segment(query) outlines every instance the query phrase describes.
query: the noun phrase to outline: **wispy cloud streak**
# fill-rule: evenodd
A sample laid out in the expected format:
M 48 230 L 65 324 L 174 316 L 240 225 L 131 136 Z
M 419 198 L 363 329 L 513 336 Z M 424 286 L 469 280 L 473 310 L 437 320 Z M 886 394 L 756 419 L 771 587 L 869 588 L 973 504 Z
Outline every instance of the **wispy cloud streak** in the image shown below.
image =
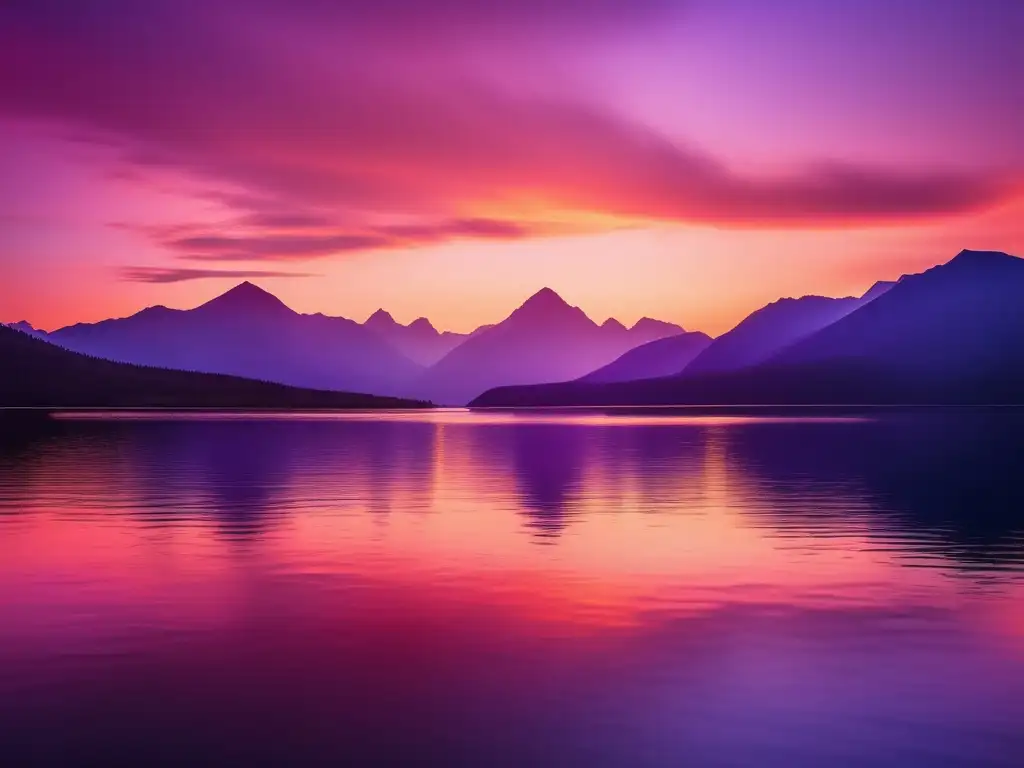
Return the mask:
M 811 228 L 877 225 L 925 220 L 988 208 L 1020 192 L 1013 175 L 943 169 L 901 170 L 842 162 L 812 163 L 770 175 L 734 169 L 679 136 L 667 136 L 584 94 L 549 88 L 524 88 L 514 76 L 467 76 L 478 53 L 466 40 L 487 41 L 490 69 L 507 73 L 514 65 L 540 83 L 543 66 L 531 71 L 526 40 L 556 33 L 575 40 L 629 25 L 651 25 L 678 12 L 678 4 L 664 0 L 599 0 L 584 4 L 541 2 L 483 4 L 464 0 L 426 4 L 403 0 L 347 3 L 213 0 L 205 5 L 109 0 L 70 5 L 40 0 L 10 2 L 0 14 L 0 116 L 48 120 L 116 143 L 134 169 L 174 169 L 215 188 L 242 191 L 224 200 L 237 214 L 232 229 L 165 241 L 174 253 L 198 259 L 232 261 L 313 258 L 372 249 L 414 246 L 461 238 L 513 239 L 550 233 L 529 223 L 534 217 L 573 215 L 748 228 Z M 412 45 L 401 30 L 428 28 L 430 45 Z M 380 226 L 379 221 L 411 219 L 418 223 Z
M 152 267 L 144 266 L 128 266 L 118 270 L 120 279 L 127 282 L 158 284 L 165 284 L 213 278 L 247 279 L 252 278 L 288 278 L 311 277 L 311 273 L 302 273 L 261 270 L 238 270 Z

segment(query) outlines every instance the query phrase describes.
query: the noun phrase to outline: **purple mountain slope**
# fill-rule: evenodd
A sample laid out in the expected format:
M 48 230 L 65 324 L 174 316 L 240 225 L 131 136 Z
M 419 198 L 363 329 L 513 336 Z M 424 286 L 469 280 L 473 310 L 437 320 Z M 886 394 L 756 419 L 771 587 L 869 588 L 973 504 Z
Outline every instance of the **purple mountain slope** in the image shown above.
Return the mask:
M 306 408 L 392 408 L 421 407 L 424 403 L 341 392 L 303 389 L 236 377 L 147 367 L 102 360 L 68 350 L 12 328 L 0 326 L 0 369 L 18 372 L 16 376 L 0 376 L 0 407 L 105 407 Z
M 874 300 L 887 292 L 898 283 L 895 281 L 878 281 L 866 292 L 860 298 L 860 306 Z
M 685 374 L 692 375 L 737 370 L 759 364 L 786 347 L 826 327 L 885 293 L 894 284 L 878 282 L 861 297 L 834 298 L 818 296 L 780 299 L 752 313 L 733 329 L 719 337 L 686 367 Z
M 678 374 L 699 354 L 713 342 L 710 336 L 700 332 L 686 332 L 649 342 L 630 350 L 609 364 L 578 379 L 578 381 L 595 383 L 625 381 L 654 378 Z
M 400 324 L 385 310 L 379 309 L 362 324 L 377 334 L 409 359 L 423 366 L 431 366 L 472 335 L 447 331 L 441 332 L 437 331 L 427 318 L 420 318 L 407 325 Z
M 49 335 L 44 331 L 34 328 L 31 324 L 26 321 L 19 321 L 15 322 L 4 324 L 8 327 L 26 334 L 38 338 L 45 338 Z
M 630 331 L 636 339 L 644 338 L 647 342 L 683 333 L 684 329 L 679 325 L 647 317 L 641 317 L 632 327 Z
M 1001 252 L 965 250 L 948 262 L 920 274 L 904 276 L 888 292 L 839 321 L 771 357 L 771 364 L 804 364 L 853 359 L 889 371 L 939 380 L 974 375 L 980 371 L 1002 369 L 1007 362 L 1024 360 L 1024 260 Z
M 887 291 L 837 321 L 786 348 L 759 365 L 741 370 L 606 384 L 571 383 L 528 387 L 509 387 L 492 390 L 477 399 L 473 405 L 496 406 L 657 404 L 824 405 L 892 404 L 1024 404 L 1024 260 L 999 252 L 964 251 L 951 261 L 917 275 L 905 276 Z
M 597 325 L 581 309 L 569 305 L 551 289 L 545 288 L 530 298 L 507 318 L 493 327 L 478 333 L 458 346 L 425 373 L 416 391 L 421 396 L 443 404 L 463 404 L 491 387 L 507 384 L 524 384 L 571 380 L 607 364 L 638 344 L 682 331 L 677 325 L 647 323 L 629 330 L 616 321 Z
M 228 374 L 311 388 L 393 395 L 408 393 L 408 386 L 423 370 L 372 332 L 350 319 L 296 313 L 271 294 L 247 282 L 192 310 L 176 310 L 156 305 L 127 318 L 70 326 L 54 332 L 48 338 L 64 347 L 105 359 L 176 369 Z

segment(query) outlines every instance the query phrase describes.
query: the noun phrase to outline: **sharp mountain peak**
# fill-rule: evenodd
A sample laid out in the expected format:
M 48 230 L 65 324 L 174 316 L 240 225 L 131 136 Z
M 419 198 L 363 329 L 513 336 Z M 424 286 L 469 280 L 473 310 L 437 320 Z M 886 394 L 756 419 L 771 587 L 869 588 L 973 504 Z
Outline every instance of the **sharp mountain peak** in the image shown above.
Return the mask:
M 570 306 L 557 292 L 548 287 L 543 287 L 524 302 L 523 307 L 540 305 L 543 306 Z
M 262 288 L 248 281 L 244 281 L 222 294 L 200 306 L 199 309 L 222 308 L 245 311 L 279 311 L 283 310 L 292 311 L 279 298 Z
M 435 328 L 428 318 L 424 317 L 420 317 L 409 324 L 408 328 L 418 330 L 436 333 L 437 332 Z
M 367 318 L 365 324 L 370 325 L 376 325 L 395 324 L 396 322 L 391 314 L 382 308 L 379 308 Z
M 528 318 L 533 323 L 546 322 L 557 322 L 561 319 L 567 319 L 577 316 L 585 318 L 591 322 L 582 309 L 571 305 L 552 289 L 545 287 L 531 296 L 518 308 L 508 318 L 521 321 Z

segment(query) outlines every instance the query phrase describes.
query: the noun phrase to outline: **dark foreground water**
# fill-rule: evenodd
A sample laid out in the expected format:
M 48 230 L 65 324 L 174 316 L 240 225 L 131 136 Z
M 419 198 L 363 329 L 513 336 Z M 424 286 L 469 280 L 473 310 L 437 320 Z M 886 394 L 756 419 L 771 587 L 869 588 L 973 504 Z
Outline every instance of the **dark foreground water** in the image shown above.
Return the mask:
M 42 429 L 5 430 L 0 437 L 0 765 L 265 764 L 551 766 L 1024 766 L 1024 420 L 1004 413 L 921 414 L 862 420 L 767 420 L 620 415 L 522 416 L 424 414 L 258 419 L 231 417 L 64 420 Z

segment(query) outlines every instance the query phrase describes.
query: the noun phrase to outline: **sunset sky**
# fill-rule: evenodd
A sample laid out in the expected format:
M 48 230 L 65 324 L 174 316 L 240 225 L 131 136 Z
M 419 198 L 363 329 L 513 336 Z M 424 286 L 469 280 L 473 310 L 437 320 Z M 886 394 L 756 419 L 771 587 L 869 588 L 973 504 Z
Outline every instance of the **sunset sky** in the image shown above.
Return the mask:
M 191 307 L 249 278 L 300 310 L 363 319 L 381 305 L 405 323 L 425 314 L 439 327 L 462 331 L 499 319 L 545 284 L 599 321 L 613 314 L 627 324 L 647 314 L 717 335 L 752 310 L 782 295 L 863 293 L 872 283 L 948 260 L 964 247 L 1024 252 L 1024 3 L 1019 0 L 517 0 L 511 3 L 474 0 L 205 0 L 7 0 L 0 5 L 0 321 L 25 319 L 42 328 L 129 314 L 149 304 Z

